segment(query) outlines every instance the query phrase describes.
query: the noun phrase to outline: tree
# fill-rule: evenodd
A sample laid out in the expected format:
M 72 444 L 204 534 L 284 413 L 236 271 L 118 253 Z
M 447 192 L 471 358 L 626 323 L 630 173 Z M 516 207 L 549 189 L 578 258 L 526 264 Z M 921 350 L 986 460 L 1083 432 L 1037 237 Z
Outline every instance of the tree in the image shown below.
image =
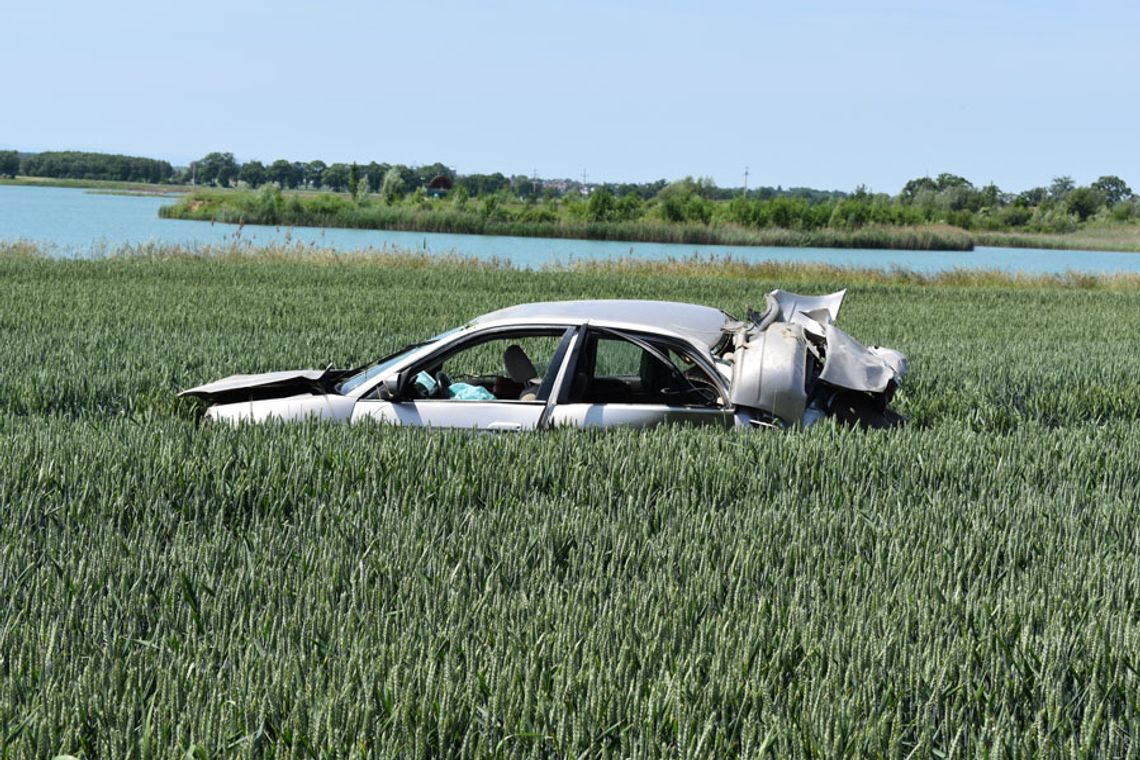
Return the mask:
M 348 177 L 348 189 L 355 195 L 358 189 L 360 176 L 358 164 L 354 161 L 349 168 Z
M 907 204 L 912 204 L 922 191 L 936 192 L 938 189 L 936 182 L 929 177 L 922 177 L 908 181 L 904 186 L 900 192 L 899 197 L 900 202 Z
M 1028 207 L 1037 206 L 1045 202 L 1049 195 L 1049 189 L 1042 187 L 1036 187 L 1028 190 L 1024 191 L 1017 196 L 1015 203 L 1021 205 Z
M 349 180 L 349 168 L 346 164 L 340 163 L 336 163 L 327 167 L 322 174 L 319 183 L 321 185 L 327 187 L 336 192 L 342 192 L 347 189 Z
M 402 198 L 405 190 L 405 184 L 401 175 L 400 167 L 394 166 L 389 168 L 384 177 L 381 187 L 381 194 L 385 203 L 390 205 L 395 203 Z
M 706 224 L 711 220 L 714 204 L 710 201 L 702 197 L 699 193 L 713 187 L 708 180 L 694 181 L 691 177 L 671 183 L 662 189 L 657 195 L 660 213 L 667 222 L 700 222 Z
M 640 196 L 636 192 L 631 192 L 620 197 L 617 202 L 616 211 L 616 216 L 619 220 L 626 221 L 631 221 L 639 219 L 644 214 L 644 204 Z
M 232 153 L 226 152 L 211 152 L 201 159 L 191 164 L 193 170 L 192 174 L 197 184 L 207 185 L 212 184 L 222 187 L 227 187 L 239 175 L 239 167 Z
M 307 187 L 317 189 L 321 187 L 323 183 L 323 176 L 328 167 L 322 160 L 315 160 L 303 165 L 302 183 Z
M 452 203 L 455 209 L 461 211 L 465 210 L 469 199 L 469 195 L 466 187 L 462 185 L 457 185 L 449 194 Z
M 403 183 L 403 192 L 407 192 L 420 186 L 420 183 L 417 171 L 405 165 L 397 164 L 393 168 L 398 170 L 400 178 Z
M 1089 187 L 1082 187 L 1071 190 L 1065 197 L 1065 206 L 1069 212 L 1077 215 L 1080 221 L 1084 221 L 1097 212 L 1104 204 L 1105 198 L 1099 190 Z
M 590 196 L 587 206 L 587 218 L 592 222 L 604 222 L 608 221 L 613 217 L 615 210 L 615 200 L 613 194 L 605 186 L 597 188 Z
M 373 161 L 366 166 L 366 177 L 368 181 L 369 192 L 378 194 L 383 178 L 390 167 L 386 164 L 379 164 Z
M 173 174 L 173 169 L 168 162 L 145 158 L 121 155 L 71 151 L 29 154 L 20 161 L 18 171 L 25 175 L 72 179 L 114 180 L 137 182 L 159 182 L 169 180 Z
M 936 180 L 937 190 L 942 191 L 953 188 L 973 189 L 972 183 L 960 176 L 945 172 L 939 174 Z
M 192 176 L 199 185 L 216 185 L 220 187 L 229 187 L 229 183 L 237 178 L 239 169 L 233 153 L 216 153 L 208 153 L 190 165 Z
M 705 199 L 709 199 L 716 195 L 718 189 L 714 180 L 710 177 L 700 177 L 693 184 L 695 193 L 700 197 Z
M 471 197 L 496 193 L 505 187 L 509 187 L 509 180 L 502 174 L 497 172 L 489 175 L 483 174 L 475 174 L 467 175 L 457 178 L 456 184 L 464 186 Z
M 1125 200 L 1129 199 L 1133 196 L 1133 192 L 1121 178 L 1113 175 L 1106 175 L 1099 178 L 1091 184 L 1092 189 L 1098 191 L 1103 195 L 1105 202 L 1109 205 L 1114 205 Z
M 265 183 L 267 174 L 267 170 L 261 162 L 256 160 L 247 162 L 241 166 L 239 174 L 239 179 L 254 188 L 258 187 Z
M 1075 183 L 1071 176 L 1060 176 L 1053 179 L 1049 189 L 1050 198 L 1055 201 L 1062 201 L 1075 187 Z
M 301 180 L 301 174 L 296 164 L 291 163 L 283 159 L 278 159 L 271 164 L 267 171 L 267 176 L 269 180 L 278 184 L 278 186 L 285 188 L 296 188 Z
M 511 178 L 511 185 L 515 194 L 520 198 L 526 200 L 533 200 L 537 194 L 535 182 L 530 178 L 523 175 L 516 175 Z
M 979 195 L 983 206 L 993 209 L 1008 203 L 1008 195 L 1003 193 L 995 183 L 991 182 L 980 190 Z
M 0 151 L 0 176 L 15 177 L 19 171 L 20 165 L 19 154 L 15 151 Z

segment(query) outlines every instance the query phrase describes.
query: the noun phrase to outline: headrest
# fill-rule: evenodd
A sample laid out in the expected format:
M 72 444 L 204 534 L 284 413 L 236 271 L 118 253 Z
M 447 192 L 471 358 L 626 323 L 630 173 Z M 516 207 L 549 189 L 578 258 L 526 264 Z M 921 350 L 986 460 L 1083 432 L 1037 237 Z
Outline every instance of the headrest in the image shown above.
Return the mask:
M 538 380 L 538 373 L 531 360 L 520 346 L 513 344 L 506 348 L 503 357 L 504 366 L 512 380 L 525 385 Z

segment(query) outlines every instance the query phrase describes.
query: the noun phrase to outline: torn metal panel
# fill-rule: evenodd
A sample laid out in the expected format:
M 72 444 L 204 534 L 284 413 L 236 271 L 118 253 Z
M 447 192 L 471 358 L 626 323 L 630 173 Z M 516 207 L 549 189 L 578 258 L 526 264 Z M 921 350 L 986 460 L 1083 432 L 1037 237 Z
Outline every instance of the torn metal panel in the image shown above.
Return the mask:
M 773 415 L 787 424 L 809 424 L 824 415 L 839 416 L 831 406 L 841 392 L 848 401 L 843 409 L 873 409 L 875 415 L 882 416 L 894 388 L 906 372 L 906 358 L 892 349 L 867 347 L 834 325 L 847 290 L 821 296 L 807 296 L 776 289 L 766 295 L 767 305 L 762 315 L 750 310 L 748 323 L 729 323 L 736 349 L 732 357 L 732 383 L 730 399 L 734 405 L 759 410 Z M 815 397 L 823 405 L 808 407 L 807 400 Z M 867 416 L 850 411 L 846 416 L 854 420 Z
M 830 294 L 819 296 L 805 296 L 778 289 L 767 294 L 770 302 L 774 301 L 779 308 L 778 321 L 798 321 L 793 318 L 799 313 L 822 324 L 832 323 L 836 320 L 847 290 L 845 289 Z
M 831 323 L 824 326 L 826 345 L 825 362 L 819 380 L 834 386 L 847 389 L 875 393 L 880 393 L 886 390 L 889 383 L 901 379 L 900 368 L 905 369 L 905 358 L 897 352 L 886 349 L 889 355 L 869 350 L 851 336 Z
M 795 324 L 782 322 L 773 324 L 761 333 L 751 332 L 739 337 L 734 357 L 730 400 L 734 405 L 762 409 L 789 423 L 797 423 L 803 419 L 807 398 L 806 380 L 808 355 L 807 340 L 801 327 Z

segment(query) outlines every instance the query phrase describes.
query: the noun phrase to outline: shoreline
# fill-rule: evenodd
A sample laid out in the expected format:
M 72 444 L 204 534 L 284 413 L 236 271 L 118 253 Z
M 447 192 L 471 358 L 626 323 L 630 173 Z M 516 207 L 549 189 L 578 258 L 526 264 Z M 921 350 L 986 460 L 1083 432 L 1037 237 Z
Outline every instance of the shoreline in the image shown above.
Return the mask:
M 649 220 L 623 221 L 594 221 L 560 218 L 522 219 L 477 212 L 471 206 L 462 209 L 410 204 L 388 205 L 369 199 L 355 204 L 347 196 L 322 193 L 307 196 L 230 191 L 199 191 L 182 197 L 158 210 L 160 218 L 216 223 L 292 227 L 359 229 L 490 236 L 608 241 L 633 244 L 650 243 L 723 246 L 899 250 L 922 251 L 972 251 L 973 243 L 964 230 L 940 224 L 916 226 L 867 225 L 851 229 L 825 228 L 804 231 L 777 227 L 753 229 L 733 224 L 706 224 Z
M 1095 251 L 1140 254 L 1140 225 L 1128 224 L 1086 228 L 1074 233 L 1041 233 L 1029 231 L 979 231 L 939 224 L 912 227 L 870 225 L 852 230 L 824 229 L 808 232 L 776 227 L 755 230 L 742 227 L 650 222 L 551 222 L 523 223 L 482 220 L 474 213 L 457 215 L 448 210 L 368 204 L 379 224 L 347 223 L 327 215 L 303 212 L 299 219 L 269 219 L 225 203 L 207 209 L 207 204 L 193 209 L 179 201 L 196 192 L 214 198 L 243 192 L 236 189 L 212 188 L 204 192 L 201 186 L 178 184 L 170 185 L 104 180 L 21 177 L 0 179 L 0 186 L 53 187 L 83 189 L 99 194 L 172 198 L 175 202 L 160 209 L 161 218 L 241 225 L 308 227 L 319 229 L 360 229 L 554 239 L 600 240 L 632 243 L 668 243 L 751 247 L 836 248 L 897 250 L 970 251 L 976 247 L 1025 248 L 1065 251 Z M 310 190 L 292 190 L 284 196 L 305 199 L 324 197 L 347 199 L 349 195 Z
M 1041 233 L 1029 231 L 981 231 L 935 223 L 915 226 L 868 224 L 850 229 L 824 227 L 806 231 L 781 227 L 751 228 L 729 223 L 666 222 L 652 219 L 597 222 L 557 217 L 534 219 L 476 212 L 474 202 L 462 208 L 426 203 L 386 205 L 371 196 L 355 204 L 348 195 L 325 192 L 279 193 L 275 196 L 253 191 L 201 189 L 159 209 L 160 218 L 219 223 L 335 229 L 364 229 L 434 233 L 612 241 L 627 243 L 662 243 L 764 247 L 860 249 L 924 251 L 972 251 L 976 246 L 1129 253 L 1140 252 L 1140 224 L 1091 225 L 1072 233 Z

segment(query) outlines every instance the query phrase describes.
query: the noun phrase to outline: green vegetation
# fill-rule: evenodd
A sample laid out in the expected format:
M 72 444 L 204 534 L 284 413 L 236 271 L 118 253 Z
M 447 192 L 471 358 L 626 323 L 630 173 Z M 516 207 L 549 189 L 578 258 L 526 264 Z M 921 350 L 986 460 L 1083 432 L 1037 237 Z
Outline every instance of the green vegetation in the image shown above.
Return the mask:
M 290 225 L 697 244 L 947 250 L 968 250 L 977 245 L 1140 251 L 1140 199 L 1122 178 L 1108 174 L 1081 188 L 1069 177 L 1056 177 L 1050 185 L 1013 194 L 990 184 L 979 188 L 965 178 L 948 173 L 911 180 L 894 196 L 858 188 L 851 193 L 800 188 L 719 188 L 709 178 L 641 183 L 594 183 L 494 174 L 459 175 L 441 162 L 417 167 L 376 162 L 347 164 L 310 161 L 239 162 L 232 153 L 214 152 L 176 171 L 163 161 L 77 152 L 20 154 L 0 151 L 0 182 L 44 182 L 84 186 L 108 178 L 161 184 L 176 189 L 203 188 L 161 212 L 164 217 L 245 224 Z
M 0 178 L 6 177 L 13 178 L 18 174 L 20 165 L 19 154 L 15 151 L 0 151 Z
M 471 261 L 398 254 L 145 248 L 99 261 L 52 260 L 27 244 L 0 244 L 0 334 L 6 348 L 0 386 L 0 757 L 154 757 L 711 756 L 1128 756 L 1138 750 L 1140 601 L 1134 536 L 1140 510 L 1140 281 L 1134 278 L 1025 279 L 963 272 L 937 276 L 720 261 L 626 262 L 527 272 Z M 541 298 L 622 297 L 683 299 L 741 311 L 776 285 L 814 292 L 852 286 L 842 321 L 853 333 L 907 352 L 913 371 L 897 402 L 913 423 L 900 431 L 862 433 L 829 426 L 785 433 L 675 429 L 495 436 L 315 424 L 234 428 L 199 424 L 194 405 L 175 400 L 175 390 L 234 372 L 358 363 L 495 307 Z
M 1059 178 L 1050 189 L 1040 188 L 1013 198 L 992 185 L 979 190 L 963 178 L 943 174 L 936 180 L 911 181 L 897 197 L 860 191 L 840 197 L 792 192 L 726 195 L 709 182 L 687 180 L 660 185 L 654 194 L 645 197 L 652 188 L 632 186 L 620 197 L 605 184 L 591 188 L 588 195 L 574 192 L 525 197 L 506 187 L 475 198 L 463 183 L 446 192 L 429 193 L 421 183 L 412 189 L 398 167 L 390 167 L 374 192 L 366 174 L 359 179 L 356 193 L 283 194 L 277 184 L 266 184 L 257 190 L 201 190 L 160 211 L 163 217 L 236 223 L 370 228 L 462 233 L 709 244 L 965 250 L 1008 235 L 1015 246 L 1041 240 L 1043 248 L 1106 247 L 1110 250 L 1140 250 L 1140 201 L 1118 177 L 1103 177 L 1090 187 L 1076 188 L 1068 178 Z M 1117 240 L 1102 246 L 1097 231 L 1109 230 Z
M 61 179 L 159 183 L 171 180 L 175 174 L 170 162 L 147 158 L 110 154 L 70 151 L 31 153 L 19 159 L 17 172 L 23 175 Z M 16 165 L 10 156 L 6 159 L 0 156 L 0 175 L 17 176 Z
M 177 195 L 192 191 L 194 186 L 101 180 L 62 179 L 19 176 L 14 178 L 0 178 L 0 186 L 64 187 L 90 190 L 95 194 L 138 195 Z
M 590 214 L 588 203 L 571 199 L 536 205 L 501 202 L 498 196 L 489 196 L 480 201 L 432 199 L 422 195 L 405 202 L 399 201 L 387 183 L 400 181 L 391 174 L 385 181 L 385 200 L 364 197 L 355 199 L 330 193 L 287 194 L 270 184 L 257 190 L 195 191 L 158 211 L 165 218 L 224 222 L 229 223 L 409 230 L 435 232 L 701 244 L 798 246 L 940 250 L 968 250 L 973 246 L 967 233 L 942 225 L 896 227 L 883 224 L 871 224 L 848 228 L 823 227 L 807 230 L 776 228 L 750 228 L 728 221 L 711 224 L 685 220 L 675 222 L 659 217 L 622 218 Z

